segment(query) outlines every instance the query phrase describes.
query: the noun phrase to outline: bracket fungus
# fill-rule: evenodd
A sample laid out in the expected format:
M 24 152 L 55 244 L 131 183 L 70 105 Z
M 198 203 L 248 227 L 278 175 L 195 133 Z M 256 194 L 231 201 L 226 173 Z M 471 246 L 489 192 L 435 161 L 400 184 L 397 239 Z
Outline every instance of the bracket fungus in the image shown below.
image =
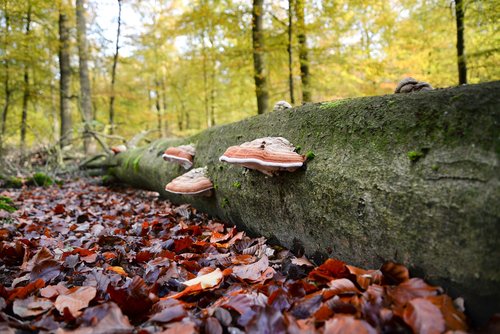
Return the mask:
M 409 77 L 407 77 L 400 81 L 396 88 L 394 93 L 409 93 L 417 91 L 424 91 L 433 90 L 433 88 L 429 83 L 425 82 L 417 81 L 416 79 Z
M 126 151 L 127 149 L 127 147 L 125 145 L 121 144 L 122 145 L 119 145 L 111 147 L 111 151 L 115 154 L 121 153 Z
M 193 162 L 193 158 L 195 154 L 195 147 L 192 145 L 181 145 L 183 146 L 171 147 L 167 148 L 167 149 L 162 156 L 164 160 L 177 163 L 181 165 L 186 169 L 192 168 Z
M 292 108 L 292 105 L 290 104 L 286 101 L 282 100 L 283 101 L 279 101 L 274 105 L 273 110 L 274 111 L 278 111 L 290 109 Z
M 211 190 L 214 188 L 212 183 L 206 176 L 207 168 L 205 167 L 193 169 L 186 173 L 174 179 L 166 185 L 165 190 L 171 193 L 177 194 L 188 195 L 200 195 L 211 196 Z
M 246 142 L 238 146 L 230 146 L 219 159 L 221 161 L 242 166 L 251 169 L 257 170 L 267 175 L 271 176 L 275 173 L 281 171 L 286 171 L 293 172 L 302 166 L 307 158 L 295 152 L 295 148 L 287 139 L 280 137 L 266 137 L 253 140 L 250 142 Z

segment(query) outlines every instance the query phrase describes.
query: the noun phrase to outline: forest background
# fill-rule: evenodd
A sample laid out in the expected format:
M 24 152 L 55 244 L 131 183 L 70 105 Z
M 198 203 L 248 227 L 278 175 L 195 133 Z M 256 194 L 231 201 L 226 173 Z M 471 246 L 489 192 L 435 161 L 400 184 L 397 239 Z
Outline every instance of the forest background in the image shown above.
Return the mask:
M 82 148 L 88 153 L 98 148 L 94 138 L 109 146 L 121 142 L 120 138 L 130 138 L 144 130 L 150 130 L 153 136 L 187 136 L 212 126 L 232 122 L 263 112 L 270 112 L 275 101 L 286 100 L 293 104 L 372 95 L 391 94 L 400 79 L 411 76 L 439 87 L 496 80 L 500 79 L 500 5 L 498 0 L 375 0 L 371 1 L 355 0 L 323 1 L 311 0 L 261 1 L 227 0 L 75 0 L 2 0 L 0 7 L 0 110 L 1 114 L 0 153 L 33 151 L 43 147 Z M 460 43 L 460 20 L 463 24 L 463 44 Z

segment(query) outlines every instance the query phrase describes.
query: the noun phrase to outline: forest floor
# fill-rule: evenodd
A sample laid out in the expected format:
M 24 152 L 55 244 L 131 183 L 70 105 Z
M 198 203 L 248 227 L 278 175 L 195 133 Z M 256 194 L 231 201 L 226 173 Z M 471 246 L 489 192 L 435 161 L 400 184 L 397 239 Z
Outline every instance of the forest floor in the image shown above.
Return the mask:
M 428 284 L 420 278 L 411 278 L 405 266 L 389 262 L 374 270 L 365 270 L 349 265 L 337 259 L 329 259 L 318 267 L 303 257 L 296 258 L 289 250 L 267 244 L 265 238 L 250 238 L 245 233 L 196 211 L 188 205 L 176 206 L 159 198 L 157 193 L 121 188 L 100 187 L 97 180 L 85 178 L 47 187 L 24 187 L 20 189 L 0 189 L 0 195 L 12 198 L 15 212 L 0 211 L 0 333 L 7 333 L 190 333 L 377 333 L 436 333 L 468 330 L 460 299 L 454 301 L 439 288 Z

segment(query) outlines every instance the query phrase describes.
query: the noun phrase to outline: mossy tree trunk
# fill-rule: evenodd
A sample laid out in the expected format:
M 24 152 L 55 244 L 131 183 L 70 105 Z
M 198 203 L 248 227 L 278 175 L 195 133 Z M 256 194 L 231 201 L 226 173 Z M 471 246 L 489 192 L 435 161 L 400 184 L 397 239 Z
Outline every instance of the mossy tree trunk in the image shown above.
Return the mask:
M 417 93 L 380 96 L 311 104 L 289 110 L 261 115 L 232 124 L 214 127 L 188 139 L 162 139 L 143 147 L 120 154 L 111 159 L 117 166 L 110 171 L 120 179 L 134 186 L 154 190 L 174 202 L 189 202 L 200 209 L 237 225 L 251 233 L 258 233 L 293 249 L 303 248 L 307 254 L 318 261 L 327 256 L 339 258 L 352 264 L 374 269 L 386 260 L 393 260 L 406 264 L 414 274 L 444 286 L 451 295 L 465 297 L 467 311 L 475 321 L 481 322 L 494 312 L 500 311 L 500 203 L 499 165 L 500 81 Z M 282 136 L 301 149 L 301 153 L 314 152 L 315 158 L 309 161 L 305 169 L 272 177 L 219 162 L 218 158 L 228 147 L 263 136 Z M 208 165 L 208 173 L 216 188 L 212 198 L 183 197 L 167 193 L 163 190 L 166 183 L 185 172 L 182 168 L 163 161 L 161 155 L 167 146 L 194 143 L 197 148 L 195 167 Z

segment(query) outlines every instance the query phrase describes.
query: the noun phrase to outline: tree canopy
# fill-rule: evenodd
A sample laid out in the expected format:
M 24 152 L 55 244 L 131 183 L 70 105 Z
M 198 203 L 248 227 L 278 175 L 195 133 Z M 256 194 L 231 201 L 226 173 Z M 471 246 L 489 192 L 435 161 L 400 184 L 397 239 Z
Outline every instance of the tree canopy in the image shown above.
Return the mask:
M 83 42 L 78 36 L 75 2 L 67 0 L 3 0 L 0 10 L 0 61 L 1 141 L 3 147 L 17 148 L 21 143 L 24 114 L 27 146 L 53 144 L 59 141 L 61 132 L 60 104 L 64 99 L 64 108 L 70 112 L 72 138 L 81 139 L 87 130 L 129 138 L 141 130 L 155 130 L 159 136 L 190 135 L 211 126 L 227 123 L 257 114 L 252 35 L 252 2 L 240 0 L 161 0 L 85 1 L 87 62 L 91 89 L 91 115 L 83 111 L 80 85 L 78 44 Z M 295 105 L 304 100 L 321 101 L 350 97 L 392 93 L 398 81 L 408 75 L 429 82 L 435 87 L 458 85 L 455 2 L 450 0 L 366 1 L 360 0 L 318 1 L 306 0 L 264 1 L 262 12 L 262 44 L 258 43 L 264 64 L 270 110 L 275 102 L 290 99 L 290 86 L 294 89 Z M 500 43 L 498 36 L 500 9 L 494 0 L 463 0 L 465 53 L 468 84 L 499 79 Z M 61 71 L 59 60 L 62 43 L 69 54 L 71 72 L 64 90 L 60 87 Z M 67 42 L 60 38 L 61 12 L 69 34 Z M 117 48 L 116 42 L 120 2 L 123 9 L 121 16 L 121 34 Z M 113 127 L 110 126 L 110 98 L 113 98 Z M 304 78 L 304 64 L 308 73 Z

